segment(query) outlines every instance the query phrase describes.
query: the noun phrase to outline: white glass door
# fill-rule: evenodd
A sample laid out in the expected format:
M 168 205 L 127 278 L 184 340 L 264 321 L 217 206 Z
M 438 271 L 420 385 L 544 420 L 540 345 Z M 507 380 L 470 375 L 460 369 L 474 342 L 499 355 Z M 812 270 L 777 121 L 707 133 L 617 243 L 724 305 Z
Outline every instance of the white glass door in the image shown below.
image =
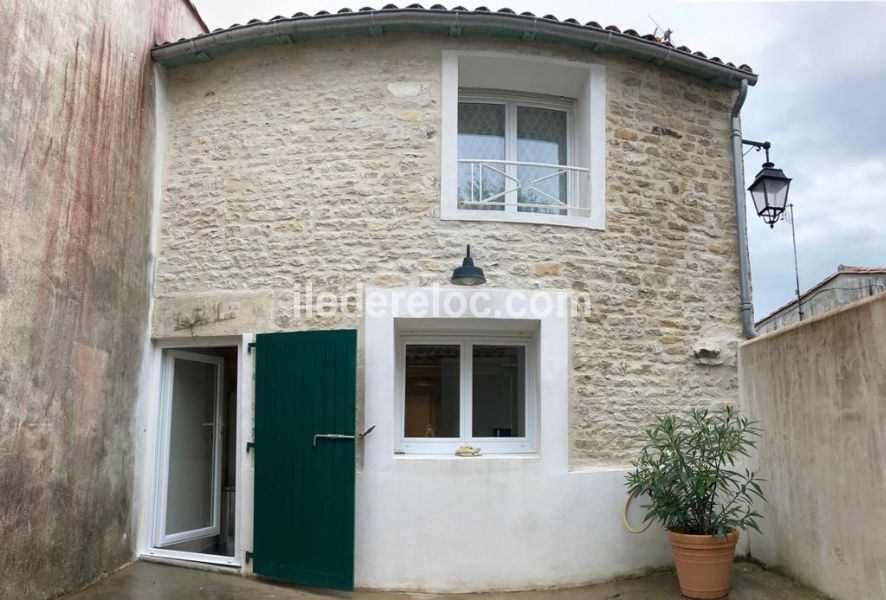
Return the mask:
M 170 349 L 164 356 L 163 387 L 161 397 L 161 431 L 159 488 L 157 518 L 156 546 L 162 547 L 219 535 L 221 439 L 221 401 L 223 390 L 223 358 L 215 356 Z

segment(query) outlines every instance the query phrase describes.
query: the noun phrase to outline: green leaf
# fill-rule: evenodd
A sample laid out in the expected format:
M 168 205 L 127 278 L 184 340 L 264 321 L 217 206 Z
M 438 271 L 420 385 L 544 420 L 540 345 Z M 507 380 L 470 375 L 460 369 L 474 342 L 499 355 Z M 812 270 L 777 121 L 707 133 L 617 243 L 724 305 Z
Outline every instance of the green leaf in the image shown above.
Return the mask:
M 738 460 L 749 456 L 749 449 L 755 447 L 753 437 L 761 435 L 757 424 L 740 415 L 730 406 L 715 413 L 706 409 L 692 409 L 687 417 L 671 414 L 657 417 L 655 423 L 646 430 L 647 444 L 632 463 L 633 470 L 625 476 L 627 492 L 648 497 L 648 504 L 643 505 L 647 520 L 656 520 L 665 528 L 692 533 L 723 534 L 727 527 L 752 528 L 759 531 L 755 519 L 763 517 L 751 509 L 755 500 L 765 500 L 760 480 Z

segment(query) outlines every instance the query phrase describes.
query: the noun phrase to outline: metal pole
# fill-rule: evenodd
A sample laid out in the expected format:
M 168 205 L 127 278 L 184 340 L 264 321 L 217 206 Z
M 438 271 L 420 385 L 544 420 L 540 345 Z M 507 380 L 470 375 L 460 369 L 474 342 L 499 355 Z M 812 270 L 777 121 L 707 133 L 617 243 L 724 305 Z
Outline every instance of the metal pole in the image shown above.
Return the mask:
M 741 125 L 740 112 L 747 95 L 748 87 L 747 82 L 743 80 L 731 114 L 731 138 L 733 149 L 733 156 L 734 196 L 737 224 L 736 228 L 739 265 L 739 281 L 740 309 L 743 333 L 749 339 L 756 337 L 757 333 L 754 327 L 754 322 L 747 233 L 746 194 L 744 183 L 743 141 L 741 133 Z
M 789 206 L 791 219 L 793 247 L 795 268 L 796 293 L 797 297 L 799 319 L 801 322 L 804 318 L 804 313 L 802 307 L 802 299 L 800 289 L 799 274 L 797 248 L 796 242 L 795 225 L 794 205 L 790 202 Z

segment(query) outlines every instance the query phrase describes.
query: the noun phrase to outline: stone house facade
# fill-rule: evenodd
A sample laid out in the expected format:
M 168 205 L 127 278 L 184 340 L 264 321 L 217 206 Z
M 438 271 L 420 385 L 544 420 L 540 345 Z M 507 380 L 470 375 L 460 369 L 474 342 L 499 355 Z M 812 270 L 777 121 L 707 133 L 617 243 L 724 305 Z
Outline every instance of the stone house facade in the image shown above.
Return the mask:
M 356 330 L 355 431 L 375 430 L 357 443 L 354 585 L 371 588 L 458 591 L 577 585 L 667 564 L 665 543 L 639 543 L 619 528 L 624 473 L 642 443 L 644 429 L 658 414 L 737 402 L 736 346 L 740 338 L 738 249 L 730 118 L 741 82 L 755 83 L 752 72 L 627 33 L 504 13 L 395 9 L 260 22 L 160 46 L 153 58 L 166 67 L 162 162 L 155 216 L 150 371 L 155 374 L 141 396 L 140 554 L 227 564 L 249 573 L 260 527 L 255 464 L 263 449 L 252 418 L 256 409 L 255 333 Z M 230 537 L 210 550 L 158 529 L 158 503 L 172 502 L 172 460 L 164 456 L 164 390 L 167 365 L 204 351 L 234 379 L 229 419 L 229 459 L 221 459 L 228 484 L 216 513 L 227 513 Z M 410 359 L 447 361 L 445 347 L 475 348 L 473 368 L 479 374 L 477 346 L 492 347 L 502 335 L 521 348 L 519 373 L 530 373 L 518 404 L 526 414 L 495 433 L 525 438 L 525 449 L 453 434 L 447 446 L 422 446 L 409 432 Z M 555 316 L 488 318 L 469 308 L 456 318 L 434 319 L 395 306 L 397 292 L 431 298 L 434 289 L 467 302 L 483 291 L 492 306 L 506 306 L 508 293 L 575 309 Z M 531 115 L 561 120 L 558 132 L 535 136 L 542 155 L 557 144 L 569 170 L 553 177 L 561 186 L 530 182 L 532 129 Z M 448 281 L 469 243 L 486 285 L 469 291 Z M 486 201 L 470 168 L 486 168 L 500 204 L 477 209 L 463 201 Z M 318 302 L 323 292 L 355 309 L 308 314 L 305 305 Z M 503 106 L 490 123 L 472 130 L 464 115 Z M 487 156 L 470 155 L 472 135 L 496 146 Z M 482 457 L 455 457 L 451 445 L 479 446 Z M 359 29 L 354 19 L 371 15 L 397 20 Z M 366 302 L 373 293 L 387 303 L 379 316 L 370 316 Z M 473 17 L 496 20 L 498 28 L 472 30 Z M 411 355 L 410 347 L 436 350 L 434 360 Z M 442 19 L 458 19 L 458 29 L 443 30 Z M 607 34 L 616 41 L 607 53 L 599 42 Z M 448 427 L 438 415 L 426 431 Z M 668 49 L 681 61 L 659 60 Z M 540 207 L 521 206 L 551 195 Z M 504 35 L 519 25 L 523 36 Z M 212 533 L 224 538 L 225 522 Z

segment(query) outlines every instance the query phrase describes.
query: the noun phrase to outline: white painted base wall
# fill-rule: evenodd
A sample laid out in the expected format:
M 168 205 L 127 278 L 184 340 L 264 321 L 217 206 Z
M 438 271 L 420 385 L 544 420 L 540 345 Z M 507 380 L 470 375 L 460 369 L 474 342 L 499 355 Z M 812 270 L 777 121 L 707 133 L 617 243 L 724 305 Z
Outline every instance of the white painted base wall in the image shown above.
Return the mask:
M 414 328 L 428 323 L 410 308 L 414 303 L 395 301 L 396 295 L 426 294 L 424 306 L 433 305 L 432 291 L 419 289 L 395 290 L 366 290 L 386 297 L 385 309 L 375 314 L 367 310 L 365 334 L 365 424 L 377 428 L 364 441 L 364 470 L 357 474 L 356 503 L 356 585 L 363 588 L 439 592 L 508 590 L 574 586 L 642 572 L 647 568 L 669 565 L 671 559 L 665 536 L 652 530 L 640 536 L 630 535 L 621 524 L 621 510 L 625 495 L 624 470 L 568 471 L 568 316 L 562 312 L 518 318 L 524 328 L 537 330 L 539 386 L 539 429 L 538 454 L 467 457 L 394 454 L 395 332 L 398 323 Z M 508 308 L 507 290 L 446 289 L 444 294 L 463 295 L 464 306 L 473 307 L 472 296 L 482 293 L 493 316 L 514 319 Z M 506 321 L 482 319 L 470 309 L 458 319 L 436 318 L 432 326 L 492 326 Z M 564 306 L 566 297 L 561 292 L 524 291 L 531 305 Z
M 570 587 L 643 572 L 647 568 L 663 567 L 672 563 L 665 535 L 654 527 L 642 535 L 630 535 L 621 524 L 625 471 L 620 469 L 545 474 L 538 458 L 461 458 L 395 458 L 389 471 L 366 472 L 357 474 L 356 557 L 356 585 L 360 588 L 458 592 Z

